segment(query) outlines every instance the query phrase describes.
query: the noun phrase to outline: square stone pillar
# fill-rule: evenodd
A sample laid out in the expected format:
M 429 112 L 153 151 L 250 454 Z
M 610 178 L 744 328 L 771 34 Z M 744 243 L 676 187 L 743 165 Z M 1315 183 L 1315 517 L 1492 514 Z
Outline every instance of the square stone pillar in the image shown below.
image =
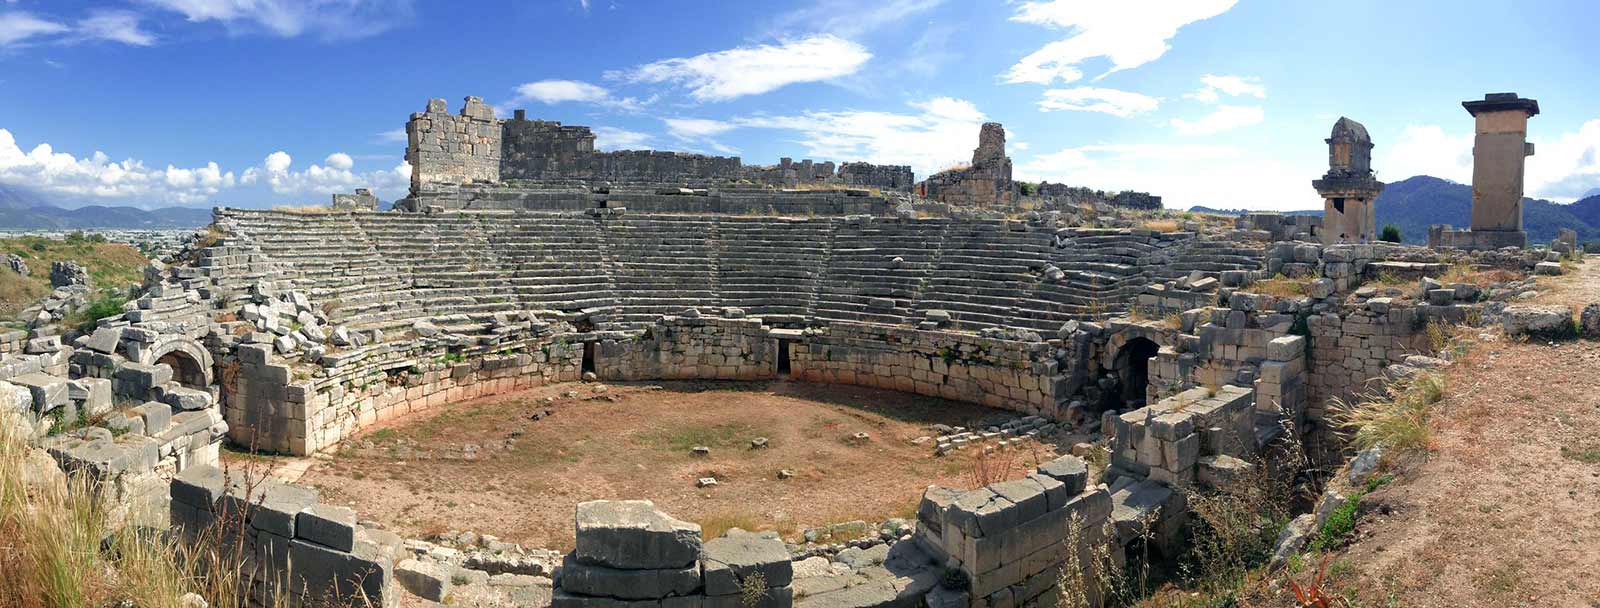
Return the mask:
M 1533 154 L 1533 146 L 1526 141 L 1528 119 L 1539 113 L 1538 101 L 1519 97 L 1516 93 L 1490 93 L 1483 100 L 1463 102 L 1463 106 L 1475 119 L 1473 198 L 1471 217 L 1471 231 L 1475 233 L 1514 233 L 1492 237 L 1500 246 L 1509 245 L 1526 246 L 1526 236 L 1523 231 L 1522 200 L 1524 193 L 1525 158 Z

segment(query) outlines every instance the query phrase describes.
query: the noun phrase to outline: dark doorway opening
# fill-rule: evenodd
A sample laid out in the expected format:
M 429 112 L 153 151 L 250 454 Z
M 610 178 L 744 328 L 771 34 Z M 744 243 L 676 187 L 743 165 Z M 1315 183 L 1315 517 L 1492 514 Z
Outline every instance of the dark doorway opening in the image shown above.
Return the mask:
M 1150 339 L 1140 337 L 1129 340 L 1116 355 L 1114 363 L 1116 373 L 1120 386 L 1120 396 L 1124 409 L 1143 405 L 1146 400 L 1147 388 L 1149 384 L 1149 363 L 1151 358 L 1156 356 L 1159 350 L 1159 345 Z
M 791 361 L 790 357 L 791 347 L 791 342 L 786 339 L 779 339 L 778 344 L 777 367 L 777 374 L 781 376 L 788 376 L 791 372 Z
M 596 342 L 585 342 L 584 344 L 581 368 L 581 373 L 597 373 L 596 360 Z
M 173 377 L 184 387 L 202 390 L 206 390 L 206 379 L 204 370 L 200 363 L 187 353 L 180 351 L 174 351 L 164 355 L 157 359 L 156 364 L 167 364 L 173 371 Z

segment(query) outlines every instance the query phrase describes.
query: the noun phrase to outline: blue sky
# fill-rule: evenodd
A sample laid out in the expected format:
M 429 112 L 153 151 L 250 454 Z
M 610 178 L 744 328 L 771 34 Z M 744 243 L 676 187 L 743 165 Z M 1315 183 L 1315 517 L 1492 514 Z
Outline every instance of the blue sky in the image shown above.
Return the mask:
M 1365 123 L 1376 142 L 1375 168 L 1386 182 L 1422 173 L 1470 182 L 1472 121 L 1459 103 L 1492 91 L 1515 91 L 1539 100 L 1543 111 L 1529 126 L 1539 153 L 1528 164 L 1528 194 L 1566 202 L 1600 186 L 1600 89 L 1591 34 L 1600 12 L 1593 2 L 1172 0 L 993 2 L 947 0 L 656 2 L 633 1 L 449 2 L 390 0 L 0 0 L 0 183 L 28 188 L 62 204 L 225 205 L 321 204 L 334 192 L 368 185 L 390 200 L 405 193 L 402 125 L 431 98 L 481 96 L 503 114 L 524 107 L 532 117 L 593 126 L 602 147 L 674 149 L 741 156 L 749 164 L 772 164 L 780 157 L 910 164 L 920 177 L 969 158 L 981 121 L 1004 122 L 1018 177 L 1114 190 L 1137 189 L 1164 195 L 1169 205 L 1293 210 L 1321 204 L 1309 182 L 1326 168 L 1325 136 L 1341 114 Z

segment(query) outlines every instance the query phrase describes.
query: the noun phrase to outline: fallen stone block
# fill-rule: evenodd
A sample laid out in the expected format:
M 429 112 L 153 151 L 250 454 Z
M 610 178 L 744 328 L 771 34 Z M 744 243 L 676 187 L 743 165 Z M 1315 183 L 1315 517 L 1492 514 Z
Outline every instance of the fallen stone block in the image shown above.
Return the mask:
M 340 551 L 352 551 L 354 544 L 357 519 L 355 511 L 346 507 L 318 504 L 299 511 L 295 525 L 295 537 Z
M 395 577 L 401 586 L 412 594 L 429 601 L 440 602 L 451 592 L 452 583 L 449 569 L 442 564 L 411 559 L 407 559 L 395 565 L 394 569 Z

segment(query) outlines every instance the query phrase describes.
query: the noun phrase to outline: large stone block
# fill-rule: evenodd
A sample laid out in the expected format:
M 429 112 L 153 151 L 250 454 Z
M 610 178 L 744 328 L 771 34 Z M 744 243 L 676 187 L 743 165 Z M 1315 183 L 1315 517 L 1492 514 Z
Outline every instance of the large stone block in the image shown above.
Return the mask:
M 65 405 L 69 402 L 68 379 L 41 373 L 28 373 L 11 378 L 10 383 L 28 389 L 33 400 L 33 409 L 41 414 Z
M 1075 496 L 1083 492 L 1088 478 L 1088 467 L 1086 462 L 1081 458 L 1069 455 L 1065 455 L 1039 466 L 1038 473 L 1055 479 L 1063 483 L 1067 496 Z
M 69 399 L 80 403 L 81 410 L 90 416 L 98 416 L 109 411 L 113 406 L 112 380 L 103 378 L 80 378 L 69 381 L 68 392 Z
M 135 363 L 125 363 L 116 371 L 115 378 L 117 382 L 117 392 L 138 399 L 145 398 L 153 388 L 171 381 L 173 374 L 172 369 L 165 364 L 147 365 Z
M 705 542 L 703 557 L 706 595 L 722 595 L 739 593 L 740 586 L 753 574 L 760 573 L 769 588 L 788 586 L 793 578 L 792 562 L 783 542 L 775 537 L 739 530 L 731 530 L 727 535 Z
M 564 592 L 590 596 L 601 596 L 629 600 L 661 599 L 670 596 L 685 596 L 699 591 L 702 586 L 700 564 L 694 563 L 682 568 L 658 569 L 619 569 L 580 563 L 569 554 L 565 560 L 560 575 L 560 587 Z
M 353 550 L 357 520 L 355 511 L 346 507 L 318 504 L 309 507 L 299 512 L 295 524 L 295 534 L 297 538 L 342 551 Z
M 697 559 L 701 548 L 700 527 L 696 524 L 679 520 L 655 509 L 653 503 L 643 500 L 625 501 L 592 501 L 580 503 L 576 509 L 576 559 L 588 564 L 627 569 L 685 568 Z
M 225 474 L 220 468 L 210 465 L 200 465 L 189 467 L 174 477 L 170 485 L 170 497 L 176 503 L 180 503 L 209 512 L 215 508 L 216 501 L 222 496 L 225 485 Z

